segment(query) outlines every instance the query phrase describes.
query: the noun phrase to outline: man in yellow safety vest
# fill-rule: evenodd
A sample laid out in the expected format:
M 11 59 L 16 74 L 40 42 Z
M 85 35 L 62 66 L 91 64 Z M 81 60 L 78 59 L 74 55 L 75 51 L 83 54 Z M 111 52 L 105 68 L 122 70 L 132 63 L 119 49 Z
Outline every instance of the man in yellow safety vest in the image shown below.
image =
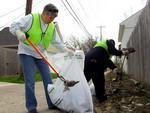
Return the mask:
M 96 96 L 98 99 L 100 103 L 106 100 L 107 98 L 106 94 L 105 93 L 105 81 L 104 72 L 106 69 L 108 67 L 113 70 L 117 68 L 116 67 L 114 63 L 110 59 L 112 55 L 120 56 L 124 54 L 127 54 L 127 50 L 126 52 L 119 50 L 118 51 L 115 47 L 115 41 L 112 39 L 107 39 L 97 43 L 86 55 L 85 57 L 84 74 L 86 78 L 87 82 L 89 82 L 92 78 L 93 83 L 95 87 L 95 90 Z

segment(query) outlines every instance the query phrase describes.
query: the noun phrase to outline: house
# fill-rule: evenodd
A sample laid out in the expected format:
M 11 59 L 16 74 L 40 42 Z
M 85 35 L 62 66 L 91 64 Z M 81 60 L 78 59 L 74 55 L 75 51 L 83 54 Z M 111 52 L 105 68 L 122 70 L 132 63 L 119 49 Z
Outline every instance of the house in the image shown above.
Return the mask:
M 1 32 L 0 30 L 0 54 L 1 52 L 0 57 L 0 76 L 4 76 L 15 75 L 20 74 L 20 64 L 18 58 L 19 60 L 19 56 L 17 54 L 17 49 L 18 41 L 16 37 L 9 32 L 9 28 L 8 27 L 4 28 Z
M 146 5 L 141 11 L 139 16 L 137 16 L 138 18 L 134 28 L 132 32 L 131 30 L 127 36 L 127 33 L 128 29 L 124 29 L 126 28 L 125 26 L 121 28 L 120 26 L 119 35 L 120 36 L 118 39 L 121 43 L 123 47 L 134 47 L 135 51 L 136 52 L 131 54 L 130 53 L 129 58 L 126 63 L 127 67 L 126 67 L 128 74 L 132 75 L 133 78 L 141 83 L 145 88 L 150 90 L 150 71 L 149 66 L 150 68 L 150 58 L 149 56 L 150 46 L 149 42 L 150 44 L 150 0 L 148 0 Z M 130 26 L 128 27 L 132 27 L 134 26 Z M 132 23 L 128 24 L 129 25 Z M 134 21 L 133 22 L 134 24 Z
M 120 23 L 119 28 L 118 42 L 121 42 L 121 48 L 126 48 L 127 46 L 127 42 L 128 42 L 131 35 L 138 21 L 140 15 L 142 11 L 142 8 L 141 10 L 131 16 L 122 22 Z
M 127 19 L 120 23 L 119 27 L 118 42 L 122 43 L 121 44 L 121 48 L 127 48 L 127 44 L 134 29 L 138 21 L 140 15 L 142 11 L 141 9 L 140 11 L 139 11 L 128 18 Z M 128 72 L 127 67 L 127 63 L 125 58 L 124 65 L 124 71 L 127 72 Z

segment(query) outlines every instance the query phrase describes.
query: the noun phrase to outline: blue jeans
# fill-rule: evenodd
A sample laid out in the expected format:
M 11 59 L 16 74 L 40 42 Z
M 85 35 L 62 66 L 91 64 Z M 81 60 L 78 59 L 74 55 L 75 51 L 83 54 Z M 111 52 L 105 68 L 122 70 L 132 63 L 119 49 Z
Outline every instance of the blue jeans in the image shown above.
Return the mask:
M 54 106 L 52 103 L 50 98 L 48 94 L 47 88 L 48 84 L 52 84 L 52 80 L 50 71 L 49 67 L 46 62 L 42 59 L 38 59 L 34 57 L 28 55 L 22 54 L 20 54 L 20 59 L 22 67 L 25 80 L 25 95 L 26 103 L 26 107 L 28 111 L 35 109 L 37 106 L 37 101 L 35 95 L 35 65 L 38 68 L 41 74 L 43 82 L 46 98 L 49 109 L 50 108 Z

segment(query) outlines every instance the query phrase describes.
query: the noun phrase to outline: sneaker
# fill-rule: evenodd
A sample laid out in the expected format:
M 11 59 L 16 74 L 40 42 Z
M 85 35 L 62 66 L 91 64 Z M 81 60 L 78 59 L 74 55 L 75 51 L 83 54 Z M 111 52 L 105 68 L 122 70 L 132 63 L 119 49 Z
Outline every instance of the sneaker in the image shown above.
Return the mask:
M 40 113 L 35 109 L 31 110 L 30 109 L 29 113 Z

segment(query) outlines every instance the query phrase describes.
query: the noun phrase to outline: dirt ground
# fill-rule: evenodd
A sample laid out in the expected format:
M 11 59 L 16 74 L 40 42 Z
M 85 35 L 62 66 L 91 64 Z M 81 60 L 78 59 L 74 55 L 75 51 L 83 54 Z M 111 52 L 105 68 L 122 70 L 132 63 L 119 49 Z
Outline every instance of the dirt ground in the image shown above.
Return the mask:
M 106 78 L 106 82 L 105 83 L 106 87 L 106 91 L 108 95 L 109 98 L 106 101 L 99 104 L 96 98 L 93 96 L 94 109 L 95 113 L 150 113 L 150 93 L 147 89 L 146 91 L 143 86 L 138 82 L 132 79 L 131 78 L 129 75 L 123 75 L 122 80 L 116 80 L 116 75 L 114 74 L 110 75 L 109 74 Z
M 150 92 L 144 89 L 144 87 L 139 83 L 135 83 L 128 75 L 124 75 L 122 80 L 118 81 L 114 81 L 115 75 L 110 75 L 106 77 L 106 85 L 107 93 L 109 97 L 105 102 L 99 104 L 96 98 L 93 95 L 94 110 L 95 112 L 93 113 L 150 113 Z M 7 84 L 2 83 L 1 85 L 0 83 L 0 113 L 27 113 L 27 111 L 25 108 L 24 88 L 24 84 L 17 84 L 5 83 Z M 38 108 L 37 108 L 40 113 L 65 113 L 64 111 L 58 110 L 51 110 L 47 109 L 46 99 L 45 99 L 43 86 L 42 83 L 43 82 L 37 82 L 36 85 L 36 94 L 38 101 Z

